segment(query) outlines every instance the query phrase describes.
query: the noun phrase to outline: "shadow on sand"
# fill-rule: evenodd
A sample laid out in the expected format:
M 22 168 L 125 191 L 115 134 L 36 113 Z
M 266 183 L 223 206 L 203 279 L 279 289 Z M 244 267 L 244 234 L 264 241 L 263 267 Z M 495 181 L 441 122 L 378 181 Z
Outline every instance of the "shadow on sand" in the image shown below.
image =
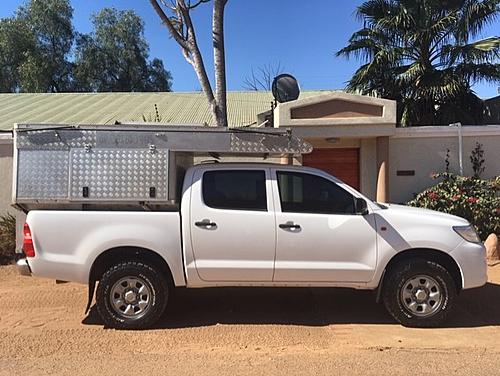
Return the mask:
M 173 293 L 164 317 L 155 327 L 155 329 L 200 327 L 218 324 L 288 324 L 310 326 L 323 326 L 333 324 L 396 324 L 385 310 L 382 304 L 376 304 L 373 292 L 344 289 L 309 288 L 209 288 L 207 289 L 178 289 Z M 485 286 L 477 289 L 463 291 L 458 297 L 455 310 L 445 326 L 450 328 L 492 326 L 500 325 L 500 285 L 489 283 Z M 95 306 L 93 306 L 87 317 L 83 320 L 83 324 L 92 325 L 103 325 Z

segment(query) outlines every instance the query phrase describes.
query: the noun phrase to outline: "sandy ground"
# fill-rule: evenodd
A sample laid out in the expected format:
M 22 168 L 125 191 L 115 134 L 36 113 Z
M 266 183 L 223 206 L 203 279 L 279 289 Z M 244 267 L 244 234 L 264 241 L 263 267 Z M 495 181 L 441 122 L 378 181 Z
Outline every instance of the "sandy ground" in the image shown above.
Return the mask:
M 500 265 L 489 269 L 490 283 L 482 288 L 464 292 L 458 299 L 456 312 L 445 329 L 409 329 L 393 323 L 381 305 L 375 304 L 371 292 L 324 289 L 228 289 L 182 290 L 175 292 L 164 318 L 156 329 L 145 331 L 118 331 L 104 328 L 93 308 L 88 316 L 83 313 L 86 301 L 86 287 L 72 283 L 56 285 L 54 281 L 18 276 L 13 266 L 0 267 L 0 375 L 36 375 L 55 374 L 88 375 L 170 375 L 334 375 L 338 374 L 361 375 L 422 375 L 439 373 L 443 375 L 500 375 Z

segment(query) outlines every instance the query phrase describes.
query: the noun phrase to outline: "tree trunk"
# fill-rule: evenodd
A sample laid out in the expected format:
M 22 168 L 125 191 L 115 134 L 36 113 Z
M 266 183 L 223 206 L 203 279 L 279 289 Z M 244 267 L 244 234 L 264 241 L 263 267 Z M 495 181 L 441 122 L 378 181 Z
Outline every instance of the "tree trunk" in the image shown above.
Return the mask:
M 187 60 L 192 65 L 200 83 L 201 87 L 207 98 L 212 114 L 214 121 L 217 126 L 222 126 L 219 119 L 219 112 L 216 99 L 214 96 L 212 88 L 206 72 L 202 56 L 199 50 L 195 36 L 193 32 L 189 31 L 188 41 L 191 46 L 191 54 L 192 58 Z
M 213 39 L 214 59 L 215 81 L 215 89 L 217 126 L 228 127 L 227 116 L 226 80 L 225 59 L 224 36 L 224 27 L 223 23 L 224 17 L 224 9 L 227 0 L 214 0 L 213 15 Z
M 190 10 L 207 1 L 200 0 L 194 5 L 186 4 L 185 0 L 177 0 L 170 6 L 165 5 L 164 1 L 160 2 L 173 12 L 173 17 L 169 18 L 162 8 L 157 0 L 149 0 L 162 21 L 168 29 L 170 34 L 180 46 L 185 59 L 192 65 L 199 81 L 202 89 L 206 96 L 215 124 L 222 127 L 227 127 L 226 84 L 223 24 L 224 12 L 224 8 L 228 0 L 214 0 L 213 17 L 213 23 L 212 27 L 213 33 L 214 62 L 215 78 L 216 86 L 215 95 L 207 75 L 202 56 L 197 43 L 194 27 L 190 14 Z M 180 31 L 175 25 L 181 25 Z

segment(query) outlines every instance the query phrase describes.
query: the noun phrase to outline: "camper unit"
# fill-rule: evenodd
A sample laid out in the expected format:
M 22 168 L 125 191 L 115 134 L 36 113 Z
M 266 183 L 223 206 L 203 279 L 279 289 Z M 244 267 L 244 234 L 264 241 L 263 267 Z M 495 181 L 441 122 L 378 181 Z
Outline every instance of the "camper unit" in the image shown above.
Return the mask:
M 191 125 L 124 124 L 110 125 L 24 124 L 16 124 L 14 131 L 14 167 L 13 204 L 21 210 L 28 211 L 33 209 L 174 210 L 178 207 L 182 182 L 186 169 L 196 163 L 228 156 L 266 159 L 272 156 L 294 155 L 312 152 L 312 145 L 292 135 L 290 131 L 265 128 L 239 128 L 233 129 Z

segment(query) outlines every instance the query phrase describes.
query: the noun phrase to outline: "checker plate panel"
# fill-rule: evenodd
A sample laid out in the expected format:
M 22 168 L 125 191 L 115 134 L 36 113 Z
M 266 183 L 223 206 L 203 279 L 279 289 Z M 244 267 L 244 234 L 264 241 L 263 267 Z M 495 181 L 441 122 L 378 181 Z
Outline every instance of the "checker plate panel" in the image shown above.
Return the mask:
M 71 149 L 71 158 L 70 197 L 76 199 L 82 199 L 84 187 L 88 187 L 88 198 L 96 200 L 145 200 L 149 201 L 160 200 L 166 200 L 168 196 L 168 150 L 157 150 L 152 153 L 148 150 L 140 149 L 94 149 L 90 151 L 83 149 Z M 155 188 L 155 197 L 150 197 L 150 187 Z
M 19 150 L 18 154 L 19 164 L 23 168 L 19 168 L 17 178 L 17 197 L 23 199 L 62 199 L 68 197 L 69 165 L 68 151 L 55 151 Z

